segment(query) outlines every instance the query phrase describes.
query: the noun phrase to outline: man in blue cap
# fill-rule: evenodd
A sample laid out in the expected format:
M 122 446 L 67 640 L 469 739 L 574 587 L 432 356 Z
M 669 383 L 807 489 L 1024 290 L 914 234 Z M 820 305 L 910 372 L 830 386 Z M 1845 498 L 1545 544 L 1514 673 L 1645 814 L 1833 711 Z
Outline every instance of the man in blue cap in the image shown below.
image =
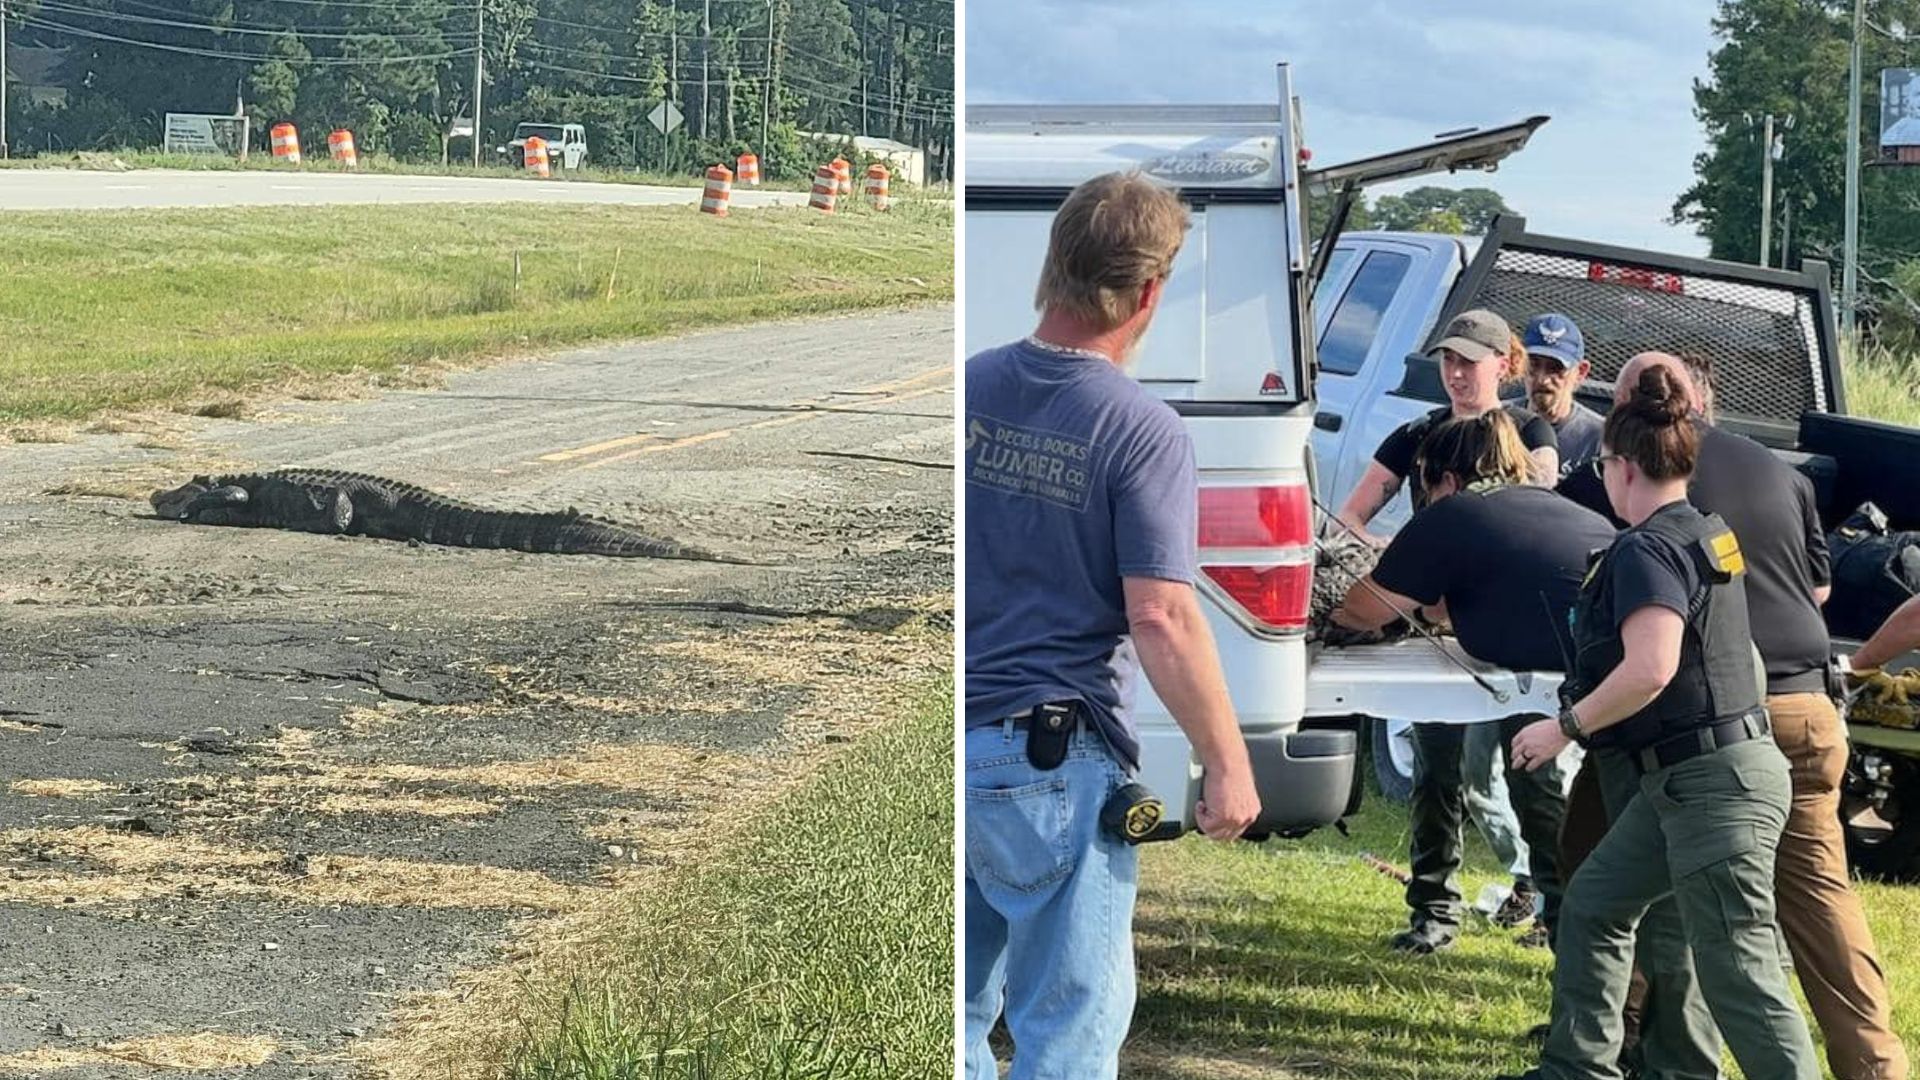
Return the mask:
M 1534 316 L 1527 325 L 1521 341 L 1529 357 L 1526 378 L 1530 408 L 1554 427 L 1559 449 L 1560 479 L 1598 455 L 1604 417 L 1576 401 L 1573 395 L 1592 370 L 1584 355 L 1584 339 L 1577 325 L 1564 314 L 1550 313 Z

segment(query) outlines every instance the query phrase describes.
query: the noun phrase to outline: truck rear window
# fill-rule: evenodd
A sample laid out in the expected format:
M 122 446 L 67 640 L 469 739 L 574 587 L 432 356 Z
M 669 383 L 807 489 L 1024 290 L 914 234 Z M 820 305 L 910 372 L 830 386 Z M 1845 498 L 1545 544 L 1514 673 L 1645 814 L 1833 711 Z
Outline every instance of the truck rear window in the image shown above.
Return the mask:
M 1318 353 L 1321 370 L 1328 374 L 1353 375 L 1363 367 L 1386 310 L 1391 303 L 1411 265 L 1411 258 L 1403 253 L 1376 251 L 1366 257 L 1334 312 L 1318 345 Z

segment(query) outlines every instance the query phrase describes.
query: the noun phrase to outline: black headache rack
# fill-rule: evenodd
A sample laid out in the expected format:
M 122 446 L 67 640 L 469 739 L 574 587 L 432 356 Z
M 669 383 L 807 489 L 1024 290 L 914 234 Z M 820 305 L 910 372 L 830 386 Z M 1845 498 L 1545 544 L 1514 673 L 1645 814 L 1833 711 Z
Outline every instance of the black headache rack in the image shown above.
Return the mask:
M 1801 417 L 1806 412 L 1845 413 L 1829 273 L 1825 262 L 1808 260 L 1795 272 L 1531 234 L 1520 216 L 1498 216 L 1470 265 L 1455 287 L 1426 347 L 1432 347 L 1454 314 L 1474 308 L 1490 308 L 1518 327 L 1535 314 L 1557 311 L 1570 317 L 1582 332 L 1592 370 L 1581 396 L 1605 405 L 1621 367 L 1637 352 L 1696 353 L 1710 361 L 1719 423 L 1778 448 L 1795 447 Z

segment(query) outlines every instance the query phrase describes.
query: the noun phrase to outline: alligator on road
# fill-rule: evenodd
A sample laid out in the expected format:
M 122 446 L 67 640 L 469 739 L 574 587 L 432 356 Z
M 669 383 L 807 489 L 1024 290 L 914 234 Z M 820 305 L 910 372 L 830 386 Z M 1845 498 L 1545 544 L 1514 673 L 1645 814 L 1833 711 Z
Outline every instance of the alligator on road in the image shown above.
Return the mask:
M 577 512 L 519 512 L 485 508 L 406 483 L 364 473 L 313 469 L 283 469 L 270 472 L 195 478 L 181 487 L 153 492 L 149 500 L 159 517 L 194 524 L 283 529 L 479 548 L 493 548 L 542 553 L 695 560 L 750 565 L 759 564 L 647 536 L 626 525 Z

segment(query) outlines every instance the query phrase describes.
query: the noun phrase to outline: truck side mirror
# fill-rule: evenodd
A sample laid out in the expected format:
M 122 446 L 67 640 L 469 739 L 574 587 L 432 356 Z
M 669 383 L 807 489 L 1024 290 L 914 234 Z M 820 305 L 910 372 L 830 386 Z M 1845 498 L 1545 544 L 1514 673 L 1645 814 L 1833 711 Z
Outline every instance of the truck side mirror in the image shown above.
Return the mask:
M 1392 393 L 1400 396 L 1438 403 L 1448 402 L 1441 376 L 1438 361 L 1422 353 L 1411 353 L 1405 359 L 1405 368 L 1401 383 Z

